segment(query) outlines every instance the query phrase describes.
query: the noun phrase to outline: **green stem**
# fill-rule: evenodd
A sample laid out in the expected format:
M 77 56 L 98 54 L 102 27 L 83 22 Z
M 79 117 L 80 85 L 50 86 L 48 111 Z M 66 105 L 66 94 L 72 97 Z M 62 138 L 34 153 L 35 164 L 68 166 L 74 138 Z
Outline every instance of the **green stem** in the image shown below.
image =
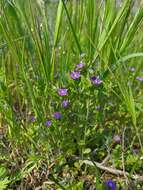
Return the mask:
M 80 45 L 75 31 L 73 25 L 71 21 L 70 16 L 68 11 L 64 0 L 62 0 L 63 6 L 66 12 L 69 23 L 74 37 L 76 44 L 80 54 L 82 54 L 82 50 Z

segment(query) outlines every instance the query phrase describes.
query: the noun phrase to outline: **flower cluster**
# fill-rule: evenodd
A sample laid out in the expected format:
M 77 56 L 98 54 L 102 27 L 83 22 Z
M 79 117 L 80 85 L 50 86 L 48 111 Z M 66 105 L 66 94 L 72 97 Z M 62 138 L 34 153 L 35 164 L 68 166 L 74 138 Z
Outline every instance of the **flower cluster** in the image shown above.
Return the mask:
M 143 77 L 139 76 L 137 76 L 136 79 L 137 80 L 141 82 L 143 82 Z M 134 73 L 135 73 L 136 69 L 135 67 L 130 67 L 129 70 L 130 71 Z
M 57 119 L 58 121 L 62 116 L 63 115 L 59 112 L 56 112 L 53 114 L 53 118 Z M 45 126 L 48 127 L 52 125 L 52 121 L 51 120 L 47 120 L 45 123 Z
M 91 82 L 95 85 L 99 85 L 103 83 L 103 81 L 98 77 L 100 76 L 95 77 L 97 76 L 93 76 L 92 78 L 91 76 Z
M 58 91 L 57 90 L 59 96 L 63 97 L 68 95 L 68 89 L 64 88 L 59 88 Z M 61 119 L 62 115 L 62 113 L 60 112 L 56 112 L 53 114 L 53 118 L 57 120 Z M 69 105 L 69 100 L 63 100 L 61 104 L 62 108 L 67 108 Z M 48 127 L 52 125 L 52 121 L 50 120 L 48 120 L 45 122 L 45 126 L 46 126 Z
M 69 107 L 70 103 L 70 102 L 67 97 L 69 93 L 67 88 L 59 88 L 57 91 L 58 95 L 62 97 L 63 99 L 61 103 L 61 107 L 65 109 Z M 77 64 L 74 70 L 70 72 L 70 75 L 71 79 L 76 80 L 80 79 L 82 70 L 84 68 L 85 64 L 82 60 L 79 64 Z M 98 77 L 100 76 L 95 77 L 97 76 L 92 76 L 90 79 L 92 84 L 99 86 L 99 85 L 103 83 L 103 81 Z M 53 118 L 57 120 L 60 120 L 62 117 L 62 113 L 58 111 L 54 113 L 53 114 Z M 48 127 L 52 125 L 52 120 L 49 119 L 45 122 L 45 126 Z M 35 118 L 32 118 L 31 121 L 34 122 L 35 120 Z M 65 97 L 67 98 L 65 99 L 64 97 Z M 55 101 L 54 104 L 55 106 Z
M 74 80 L 76 80 L 80 78 L 81 77 L 81 73 L 80 72 L 83 68 L 85 64 L 84 63 L 82 60 L 78 65 L 77 63 L 75 70 L 70 73 L 70 77 Z

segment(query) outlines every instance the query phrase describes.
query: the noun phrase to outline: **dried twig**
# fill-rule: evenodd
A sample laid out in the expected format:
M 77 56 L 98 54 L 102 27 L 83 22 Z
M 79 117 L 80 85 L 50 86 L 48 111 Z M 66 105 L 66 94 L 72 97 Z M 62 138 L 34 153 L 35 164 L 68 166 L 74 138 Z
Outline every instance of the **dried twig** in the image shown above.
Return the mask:
M 93 163 L 92 161 L 88 160 L 82 160 L 80 161 L 86 164 L 91 166 L 95 166 L 96 164 L 96 167 L 100 169 L 108 172 L 118 176 L 124 176 L 125 175 L 135 180 L 143 181 L 143 176 L 137 175 L 131 175 L 127 172 L 120 170 L 110 167 L 105 166 L 97 162 L 95 162 Z
M 110 156 L 111 155 L 107 155 L 104 159 L 101 164 L 104 165 L 107 163 L 108 160 L 109 162 Z

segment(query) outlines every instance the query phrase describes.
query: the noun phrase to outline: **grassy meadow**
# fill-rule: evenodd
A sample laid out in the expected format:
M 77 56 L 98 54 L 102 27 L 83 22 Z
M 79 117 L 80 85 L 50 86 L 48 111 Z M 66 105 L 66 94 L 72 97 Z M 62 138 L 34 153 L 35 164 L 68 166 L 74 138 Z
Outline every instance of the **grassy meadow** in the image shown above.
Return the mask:
M 124 190 L 143 190 L 143 0 L 123 0 L 119 1 L 113 0 L 60 0 L 56 2 L 45 0 L 41 1 L 31 0 L 0 0 L 0 190 Z

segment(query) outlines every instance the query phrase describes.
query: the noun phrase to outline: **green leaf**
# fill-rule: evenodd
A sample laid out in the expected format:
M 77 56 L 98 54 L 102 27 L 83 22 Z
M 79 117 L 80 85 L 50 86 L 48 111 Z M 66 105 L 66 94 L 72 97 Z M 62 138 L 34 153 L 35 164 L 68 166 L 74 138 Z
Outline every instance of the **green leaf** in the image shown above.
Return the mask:
M 83 154 L 88 154 L 92 151 L 91 150 L 90 148 L 86 148 L 83 152 Z

